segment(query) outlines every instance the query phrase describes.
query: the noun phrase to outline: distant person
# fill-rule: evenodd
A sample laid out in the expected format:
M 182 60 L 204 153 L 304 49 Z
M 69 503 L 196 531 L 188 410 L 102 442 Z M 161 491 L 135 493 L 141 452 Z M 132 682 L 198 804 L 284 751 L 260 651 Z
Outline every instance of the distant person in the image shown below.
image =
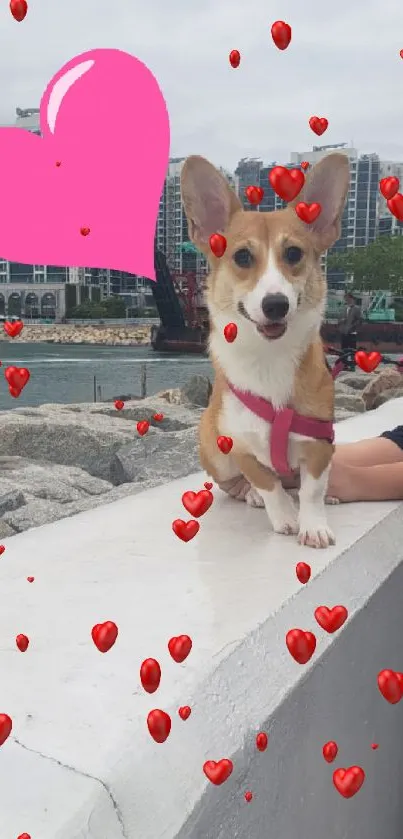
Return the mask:
M 347 292 L 345 296 L 345 300 L 347 308 L 346 317 L 340 321 L 339 325 L 341 344 L 341 350 L 346 353 L 346 369 L 355 370 L 355 354 L 357 347 L 357 333 L 362 320 L 361 309 L 354 296 L 351 292 Z

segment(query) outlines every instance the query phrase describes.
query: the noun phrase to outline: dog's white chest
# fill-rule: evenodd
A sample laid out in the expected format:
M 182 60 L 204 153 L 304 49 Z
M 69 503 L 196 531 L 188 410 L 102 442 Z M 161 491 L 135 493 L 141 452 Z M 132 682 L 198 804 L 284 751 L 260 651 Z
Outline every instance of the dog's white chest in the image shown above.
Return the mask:
M 270 452 L 272 428 L 271 424 L 257 416 L 238 399 L 235 394 L 228 392 L 224 394 L 220 420 L 220 433 L 229 436 L 251 454 L 255 456 L 259 462 L 270 468 L 273 468 Z M 296 433 L 290 432 L 288 446 L 288 462 L 291 469 L 296 469 L 299 464 L 298 449 L 297 442 L 308 438 Z

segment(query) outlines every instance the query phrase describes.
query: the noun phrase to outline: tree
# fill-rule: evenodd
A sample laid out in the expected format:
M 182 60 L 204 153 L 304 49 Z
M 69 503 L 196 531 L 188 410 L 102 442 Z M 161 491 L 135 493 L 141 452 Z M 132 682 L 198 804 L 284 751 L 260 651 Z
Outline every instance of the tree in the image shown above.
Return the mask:
M 99 302 L 87 300 L 76 306 L 71 311 L 70 317 L 74 319 L 81 319 L 85 320 L 90 319 L 98 320 L 111 318 L 116 319 L 123 319 L 126 315 L 126 307 L 123 299 L 116 297 L 111 297 Z
M 354 276 L 354 285 L 357 290 L 386 290 L 401 294 L 403 290 L 403 236 L 381 236 L 372 243 L 366 246 L 333 253 L 328 255 L 327 266 L 331 269 L 339 269 Z

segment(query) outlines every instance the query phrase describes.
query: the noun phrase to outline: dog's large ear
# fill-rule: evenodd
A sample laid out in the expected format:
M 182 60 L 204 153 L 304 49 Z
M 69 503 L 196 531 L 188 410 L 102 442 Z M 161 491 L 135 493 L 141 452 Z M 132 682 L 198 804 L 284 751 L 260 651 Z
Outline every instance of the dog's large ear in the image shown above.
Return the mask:
M 181 180 L 182 199 L 188 222 L 189 236 L 193 243 L 201 250 L 207 252 L 209 251 L 209 238 L 214 233 L 225 233 L 231 216 L 243 207 L 223 175 L 211 164 L 205 159 L 199 156 L 191 156 L 186 160 L 182 169 Z
M 322 209 L 320 214 L 313 224 L 309 225 L 309 229 L 313 232 L 318 244 L 318 248 L 322 253 L 334 244 L 340 236 L 341 230 L 341 221 L 349 185 L 349 163 L 346 155 L 338 153 L 328 155 L 312 168 L 306 179 L 305 185 L 301 193 L 293 203 L 294 208 L 301 200 L 308 204 L 316 202 L 320 204 Z

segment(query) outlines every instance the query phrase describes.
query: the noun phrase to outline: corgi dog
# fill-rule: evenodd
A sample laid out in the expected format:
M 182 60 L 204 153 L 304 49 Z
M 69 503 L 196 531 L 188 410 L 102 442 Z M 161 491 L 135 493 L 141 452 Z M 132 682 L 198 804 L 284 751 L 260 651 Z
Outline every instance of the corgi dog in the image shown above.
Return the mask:
M 209 343 L 215 378 L 211 399 L 200 422 L 200 456 L 202 467 L 226 493 L 253 506 L 265 507 L 274 532 L 297 535 L 299 544 L 323 549 L 336 542 L 327 522 L 325 500 L 333 447 L 334 382 L 326 362 L 320 332 L 326 298 L 326 283 L 320 267 L 320 257 L 340 236 L 342 214 L 349 186 L 349 166 L 347 156 L 332 152 L 312 168 L 298 197 L 283 210 L 270 212 L 247 212 L 223 175 L 203 157 L 191 156 L 184 162 L 181 179 L 182 199 L 187 219 L 190 239 L 207 257 L 211 269 L 206 286 L 211 329 Z M 300 202 L 321 204 L 321 212 L 311 225 L 299 220 L 294 206 Z M 283 485 L 282 477 L 300 476 L 299 510 Z M 215 256 L 210 247 L 210 237 L 217 232 L 226 238 L 226 249 L 221 257 Z M 236 339 L 231 342 L 226 341 L 225 328 L 228 323 L 237 325 Z M 225 454 L 220 437 L 230 437 Z

